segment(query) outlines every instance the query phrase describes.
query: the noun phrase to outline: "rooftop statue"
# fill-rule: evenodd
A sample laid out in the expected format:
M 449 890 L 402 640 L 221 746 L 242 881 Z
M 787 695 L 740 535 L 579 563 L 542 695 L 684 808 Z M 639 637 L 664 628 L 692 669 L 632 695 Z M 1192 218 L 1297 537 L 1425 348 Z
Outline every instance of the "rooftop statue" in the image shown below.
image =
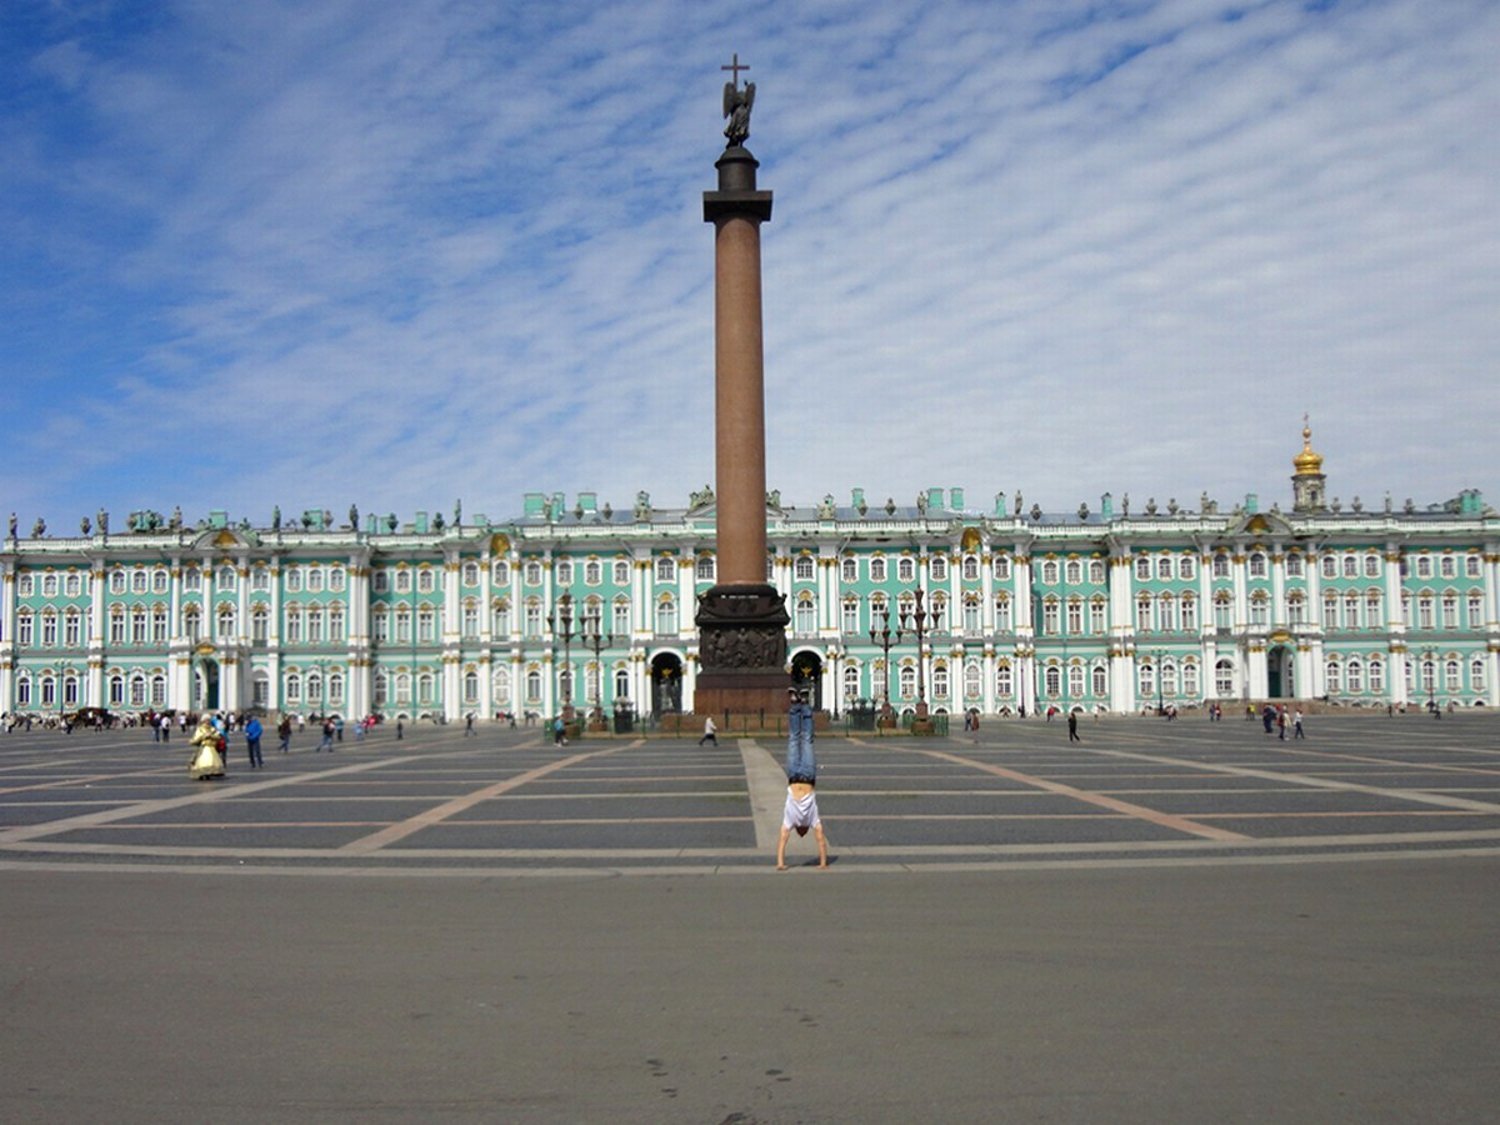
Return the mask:
M 723 115 L 730 120 L 724 131 L 729 146 L 742 145 L 749 135 L 750 114 L 755 100 L 755 84 L 748 82 L 742 90 L 738 85 L 738 71 L 749 68 L 748 64 L 738 64 L 737 52 L 733 57 L 732 64 L 720 68 L 732 72 L 732 80 L 723 87 Z

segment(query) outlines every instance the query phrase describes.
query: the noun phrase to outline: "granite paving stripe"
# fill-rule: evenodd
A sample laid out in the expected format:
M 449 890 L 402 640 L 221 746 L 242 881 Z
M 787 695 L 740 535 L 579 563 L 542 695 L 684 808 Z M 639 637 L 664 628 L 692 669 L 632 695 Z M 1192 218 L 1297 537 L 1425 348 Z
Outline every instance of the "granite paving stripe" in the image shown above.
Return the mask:
M 481 847 L 616 849 L 638 847 L 661 847 L 669 843 L 681 847 L 746 847 L 754 843 L 754 828 L 750 816 L 740 818 L 689 825 L 649 821 L 578 825 L 547 824 L 515 826 L 491 824 L 473 825 L 444 821 L 403 837 L 406 849 Z
M 1041 789 L 1071 797 L 1077 800 L 1128 814 L 1162 827 L 1207 838 L 1226 839 L 1234 838 L 1237 834 L 1144 807 L 1017 772 L 1001 766 L 976 761 L 971 764 L 976 768 L 1032 784 Z M 962 763 L 966 760 L 944 751 L 920 750 L 915 752 L 950 761 Z
M 346 850 L 365 852 L 377 850 L 395 841 L 428 828 L 480 802 L 492 798 L 553 771 L 602 755 L 618 753 L 629 746 L 614 746 L 602 749 L 577 753 L 463 796 L 428 810 L 401 823 L 390 825 L 377 832 L 346 844 Z

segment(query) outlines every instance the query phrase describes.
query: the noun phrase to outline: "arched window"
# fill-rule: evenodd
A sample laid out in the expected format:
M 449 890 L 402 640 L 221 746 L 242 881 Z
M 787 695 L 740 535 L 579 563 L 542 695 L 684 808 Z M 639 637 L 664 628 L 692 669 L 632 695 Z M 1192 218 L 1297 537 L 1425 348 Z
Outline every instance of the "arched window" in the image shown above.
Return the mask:
M 915 561 L 909 556 L 902 556 L 898 561 L 898 581 L 905 583 L 909 583 L 915 581 Z
M 698 581 L 712 582 L 715 578 L 715 556 L 706 553 L 698 556 L 696 563 L 695 576 Z
M 1345 667 L 1345 691 L 1352 693 L 1361 693 L 1364 689 L 1364 670 L 1362 662 L 1357 658 L 1350 658 Z
M 501 598 L 494 601 L 491 608 L 491 630 L 494 636 L 498 639 L 506 638 L 510 635 L 512 626 L 511 621 L 510 605 L 507 599 Z
M 613 562 L 613 581 L 615 585 L 624 586 L 629 585 L 630 579 L 630 564 L 628 560 L 618 559 Z
M 869 564 L 871 581 L 878 583 L 885 582 L 887 578 L 887 562 L 883 556 L 873 556 Z
M 1053 560 L 1049 560 L 1044 561 L 1041 567 L 1041 583 L 1045 585 L 1054 585 L 1058 583 L 1059 571 L 1058 564 Z
M 539 668 L 532 666 L 526 670 L 525 690 L 526 702 L 533 704 L 540 703 L 542 696 L 542 676 Z
M 1266 556 L 1262 552 L 1256 551 L 1249 556 L 1248 571 L 1250 578 L 1266 578 L 1268 572 Z
M 979 560 L 974 554 L 966 554 L 962 561 L 962 579 L 966 582 L 979 581 Z
M 803 554 L 797 557 L 794 564 L 794 579 L 801 581 L 812 581 L 815 576 L 815 561 L 812 556 Z
M 1212 565 L 1212 578 L 1230 578 L 1230 558 L 1228 554 L 1223 552 L 1218 552 L 1213 556 Z
M 942 662 L 937 662 L 932 669 L 932 687 L 934 698 L 939 699 L 948 699 L 950 692 L 950 679 L 947 665 Z
M 672 635 L 678 633 L 678 623 L 677 604 L 673 597 L 667 595 L 658 600 L 656 604 L 656 632 L 660 635 Z
M 1057 698 L 1061 693 L 1061 671 L 1056 664 L 1048 664 L 1044 671 L 1044 693 L 1049 698 Z
M 982 692 L 982 671 L 978 662 L 971 660 L 965 663 L 963 671 L 964 696 L 966 701 L 978 700 Z
M 1083 698 L 1085 691 L 1085 668 L 1080 664 L 1071 664 L 1067 670 L 1069 687 L 1068 692 L 1070 698 L 1076 700 Z
M 479 677 L 477 672 L 474 668 L 470 667 L 465 669 L 463 676 L 462 687 L 463 703 L 468 706 L 475 706 L 479 700 Z
M 656 563 L 656 579 L 660 582 L 671 582 L 675 580 L 676 574 L 676 563 L 674 558 L 670 556 L 661 556 Z
M 1014 690 L 1012 668 L 1008 662 L 1001 662 L 996 669 L 996 695 L 1004 700 L 1013 696 Z
M 1011 557 L 1003 554 L 996 554 L 993 559 L 992 566 L 994 579 L 998 581 L 1009 581 L 1011 577 Z
M 628 668 L 620 666 L 615 669 L 614 676 L 614 699 L 618 701 L 629 700 L 629 694 L 630 678 Z
M 511 677 L 508 667 L 501 665 L 494 668 L 492 675 L 492 687 L 493 701 L 497 707 L 508 707 L 511 701 Z
M 858 580 L 858 561 L 855 556 L 847 555 L 841 561 L 841 580 L 845 582 L 854 582 Z
M 1198 668 L 1196 663 L 1190 660 L 1185 662 L 1182 667 L 1182 687 L 1183 695 L 1190 698 L 1195 698 L 1199 695 Z
M 1095 664 L 1092 669 L 1092 692 L 1095 697 L 1102 698 L 1108 696 L 1108 672 L 1105 664 Z
M 1173 559 L 1171 555 L 1167 553 L 1163 553 L 1157 557 L 1156 570 L 1156 576 L 1158 580 L 1170 580 L 1173 576 Z
M 1076 559 L 1069 559 L 1065 566 L 1065 578 L 1067 583 L 1071 585 L 1077 585 L 1082 583 L 1082 565 L 1080 561 Z
M 935 582 L 942 582 L 947 580 L 948 561 L 946 556 L 939 554 L 934 554 L 929 557 L 928 567 L 931 580 Z
M 810 592 L 804 591 L 798 597 L 795 606 L 795 619 L 794 630 L 799 633 L 811 633 L 816 631 L 817 625 L 817 611 L 816 602 Z
M 1475 693 L 1483 692 L 1486 688 L 1486 671 L 1484 657 L 1474 657 L 1470 665 L 1470 689 Z
M 1137 581 L 1149 581 L 1152 575 L 1151 562 L 1150 558 L 1144 555 L 1136 556 L 1135 567 L 1135 576 Z
M 916 668 L 912 663 L 908 662 L 902 664 L 899 670 L 899 695 L 904 699 L 914 698 L 916 694 L 917 679 Z
M 1325 667 L 1325 689 L 1328 694 L 1332 694 L 1342 690 L 1341 665 L 1337 659 L 1329 659 Z
M 1381 694 L 1385 692 L 1385 667 L 1384 662 L 1376 656 L 1371 658 L 1369 666 L 1369 688 L 1372 693 Z
M 1285 573 L 1288 578 L 1303 578 L 1303 558 L 1300 553 L 1292 552 L 1285 559 Z

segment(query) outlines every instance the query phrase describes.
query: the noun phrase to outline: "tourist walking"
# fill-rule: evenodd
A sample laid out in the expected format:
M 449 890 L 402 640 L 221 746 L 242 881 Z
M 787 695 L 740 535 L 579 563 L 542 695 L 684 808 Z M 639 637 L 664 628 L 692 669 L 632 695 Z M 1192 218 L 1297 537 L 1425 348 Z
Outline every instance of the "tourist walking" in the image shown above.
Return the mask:
M 1068 737 L 1070 742 L 1081 742 L 1077 727 L 1077 714 L 1073 711 L 1069 711 L 1067 718 Z
M 1293 719 L 1294 739 L 1304 739 L 1305 735 L 1303 725 L 1303 715 L 1299 708 L 1294 713 Z
M 292 731 L 292 723 L 289 716 L 283 715 L 277 727 L 277 732 L 279 740 L 279 748 L 282 753 L 288 753 Z
M 705 719 L 704 732 L 698 743 L 700 747 L 706 742 L 712 742 L 716 747 L 719 746 L 716 735 L 716 725 L 711 715 Z
M 261 740 L 263 733 L 263 727 L 258 717 L 252 715 L 244 727 L 250 764 L 252 769 L 263 768 L 263 761 L 261 747 Z

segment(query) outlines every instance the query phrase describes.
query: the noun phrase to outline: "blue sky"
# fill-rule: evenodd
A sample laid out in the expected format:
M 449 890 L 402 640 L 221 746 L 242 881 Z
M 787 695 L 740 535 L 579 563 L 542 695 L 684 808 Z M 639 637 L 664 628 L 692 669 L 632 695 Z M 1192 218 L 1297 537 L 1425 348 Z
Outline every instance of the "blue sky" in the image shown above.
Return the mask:
M 712 233 L 700 210 L 721 147 L 720 68 L 737 51 L 759 89 L 749 144 L 777 203 L 763 234 L 769 485 L 799 505 L 862 487 L 873 503 L 955 485 L 980 509 L 1001 489 L 1059 511 L 1112 494 L 1232 504 L 1250 490 L 1284 505 L 1306 411 L 1335 497 L 1428 504 L 1474 486 L 1500 502 L 1494 450 L 1500 334 L 1500 6 L 1490 0 L 1302 2 L 748 2 L 508 3 L 495 0 L 11 1 L 0 7 L 0 273 L 8 314 L 0 328 L 0 508 L 65 533 L 100 507 L 268 519 L 271 507 L 396 512 L 425 508 L 514 516 L 526 491 L 593 492 L 623 508 L 644 488 L 658 506 L 676 506 L 713 477 Z

